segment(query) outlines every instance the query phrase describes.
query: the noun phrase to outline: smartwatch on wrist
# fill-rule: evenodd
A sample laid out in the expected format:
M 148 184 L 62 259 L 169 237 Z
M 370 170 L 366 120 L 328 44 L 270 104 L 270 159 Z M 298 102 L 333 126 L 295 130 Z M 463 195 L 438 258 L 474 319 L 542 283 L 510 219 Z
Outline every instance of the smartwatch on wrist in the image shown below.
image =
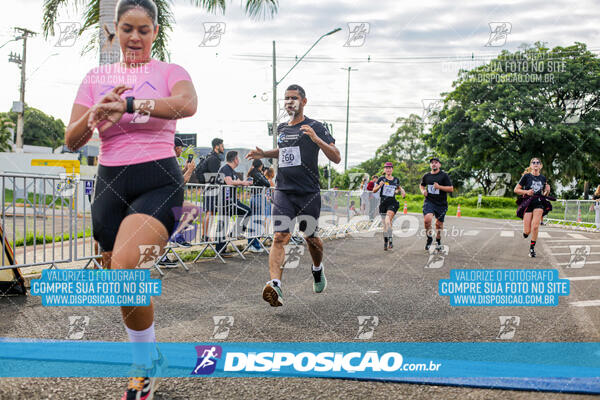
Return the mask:
M 132 114 L 135 112 L 134 107 L 134 103 L 135 97 L 131 96 L 127 96 L 129 97 L 126 97 L 126 112 L 130 114 Z

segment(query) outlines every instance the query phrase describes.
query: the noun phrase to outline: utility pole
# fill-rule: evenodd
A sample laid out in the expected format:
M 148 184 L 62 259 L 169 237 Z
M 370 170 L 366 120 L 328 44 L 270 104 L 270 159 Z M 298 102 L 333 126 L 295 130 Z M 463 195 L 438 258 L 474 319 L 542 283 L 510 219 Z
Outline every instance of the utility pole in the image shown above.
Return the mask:
M 348 67 L 347 70 L 348 72 L 347 95 L 347 104 L 346 127 L 346 134 L 344 164 L 344 172 L 346 172 L 347 168 L 348 146 L 349 123 L 349 109 L 350 87 L 350 75 L 351 71 L 358 71 L 358 69 L 352 69 L 352 67 Z M 346 70 L 346 68 L 341 68 L 345 70 Z
M 272 72 L 273 76 L 272 89 L 272 127 L 273 145 L 273 149 L 277 149 L 277 127 L 278 123 L 277 118 L 278 114 L 277 97 L 277 85 L 278 83 L 276 77 L 276 43 L 273 39 L 272 48 Z M 278 167 L 278 159 L 273 157 L 273 165 L 275 172 Z
M 16 146 L 17 149 L 22 149 L 23 145 L 23 139 L 24 115 L 25 93 L 26 71 L 27 38 L 37 34 L 37 33 L 24 28 L 15 27 L 15 30 L 21 34 L 15 39 L 18 40 L 23 39 L 23 48 L 22 55 L 20 56 L 11 52 L 9 56 L 9 61 L 18 64 L 21 70 L 20 95 L 20 100 L 16 111 L 18 112 Z

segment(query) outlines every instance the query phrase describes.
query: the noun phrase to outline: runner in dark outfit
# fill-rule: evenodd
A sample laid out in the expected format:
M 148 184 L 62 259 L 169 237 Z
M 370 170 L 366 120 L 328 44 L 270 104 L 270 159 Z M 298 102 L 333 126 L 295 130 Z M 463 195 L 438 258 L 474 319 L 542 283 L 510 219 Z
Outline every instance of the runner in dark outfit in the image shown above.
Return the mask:
M 523 237 L 527 238 L 531 232 L 531 239 L 529 253 L 529 257 L 536 257 L 535 248 L 539 231 L 539 226 L 544 213 L 547 201 L 545 198 L 550 192 L 550 188 L 545 177 L 540 172 L 543 166 L 539 158 L 532 158 L 530 162 L 530 166 L 525 170 L 519 182 L 515 187 L 514 192 L 523 197 L 519 200 L 529 202 L 523 214 Z
M 380 200 L 379 213 L 382 215 L 383 223 L 384 250 L 386 251 L 393 248 L 392 236 L 392 223 L 395 215 L 399 208 L 399 204 L 395 197 L 397 193 L 401 193 L 403 198 L 406 195 L 404 190 L 400 185 L 399 179 L 392 176 L 393 170 L 393 164 L 390 162 L 386 162 L 384 166 L 385 175 L 379 178 L 373 189 L 373 193 L 381 190 L 380 195 Z
M 453 188 L 452 183 L 447 173 L 441 170 L 441 163 L 438 157 L 432 157 L 430 161 L 431 172 L 426 173 L 423 177 L 420 184 L 420 190 L 425 197 L 423 207 L 424 223 L 427 239 L 425 250 L 429 250 L 433 240 L 431 232 L 431 227 L 433 216 L 436 218 L 436 250 L 440 252 L 443 248 L 441 244 L 441 234 L 446 213 L 448 208 L 447 195 L 448 192 L 453 192 Z
M 282 268 L 285 256 L 284 246 L 289 242 L 296 218 L 299 220 L 300 230 L 304 232 L 309 251 L 313 261 L 312 272 L 314 280 L 313 289 L 315 293 L 321 293 L 325 288 L 327 283 L 321 262 L 323 257 L 323 242 L 316 234 L 321 205 L 318 164 L 318 154 L 321 149 L 326 157 L 335 163 L 339 163 L 341 158 L 333 137 L 322 123 L 304 116 L 304 108 L 307 102 L 304 89 L 297 85 L 290 85 L 285 92 L 285 107 L 291 119 L 288 123 L 283 123 L 278 126 L 278 149 L 264 151 L 259 148 L 248 153 L 247 158 L 254 159 L 278 157 L 278 171 L 276 177 L 276 188 L 273 198 L 273 215 L 275 234 L 272 248 L 269 257 L 270 280 L 263 289 L 263 299 L 274 307 L 283 305 L 281 286 Z

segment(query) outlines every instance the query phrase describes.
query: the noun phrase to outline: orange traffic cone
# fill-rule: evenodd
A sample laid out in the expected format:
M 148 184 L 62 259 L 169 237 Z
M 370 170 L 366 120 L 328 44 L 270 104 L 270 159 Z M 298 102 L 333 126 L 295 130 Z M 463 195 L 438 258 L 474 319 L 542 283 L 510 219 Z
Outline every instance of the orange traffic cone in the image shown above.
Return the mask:
M 407 214 L 408 210 L 407 209 L 407 202 L 405 202 L 403 212 L 403 214 Z
M 457 213 L 456 217 L 461 217 L 461 208 L 459 203 L 457 209 Z
M 581 209 L 578 209 L 578 213 L 577 222 L 580 223 L 582 222 Z

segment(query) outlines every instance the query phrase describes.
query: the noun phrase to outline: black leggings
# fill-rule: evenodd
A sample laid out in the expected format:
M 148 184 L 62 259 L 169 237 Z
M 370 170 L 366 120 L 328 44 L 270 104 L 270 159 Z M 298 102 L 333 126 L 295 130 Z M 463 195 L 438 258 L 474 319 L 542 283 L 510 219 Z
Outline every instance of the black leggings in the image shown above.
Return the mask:
M 171 235 L 175 226 L 174 208 L 182 206 L 184 194 L 184 183 L 181 171 L 175 158 L 173 157 L 138 164 L 121 166 L 99 166 L 95 186 L 94 199 L 91 206 L 94 239 L 98 241 L 103 251 L 112 251 L 120 224 L 126 216 L 137 213 L 150 215 L 160 221 Z

